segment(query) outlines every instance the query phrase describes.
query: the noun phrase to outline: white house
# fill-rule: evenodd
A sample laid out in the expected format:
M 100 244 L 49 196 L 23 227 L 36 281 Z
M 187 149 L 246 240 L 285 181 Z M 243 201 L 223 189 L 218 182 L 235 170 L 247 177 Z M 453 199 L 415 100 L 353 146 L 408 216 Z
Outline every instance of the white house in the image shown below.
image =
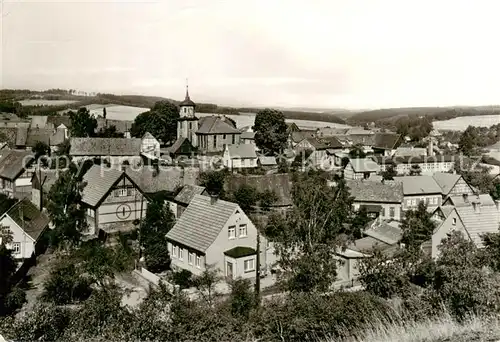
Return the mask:
M 141 153 L 147 156 L 151 156 L 155 158 L 159 158 L 160 156 L 160 143 L 151 133 L 147 132 L 146 132 L 142 139 L 141 148 Z
M 228 279 L 241 278 L 255 278 L 257 263 L 256 253 L 257 243 L 257 229 L 249 218 L 236 203 L 220 200 L 212 196 L 195 195 L 186 210 L 166 236 L 173 267 L 187 270 L 195 274 L 200 274 L 210 265 L 224 274 Z M 267 247 L 267 240 L 261 235 L 260 244 L 261 255 L 260 260 L 260 267 L 264 268 L 267 262 L 272 262 L 274 257 Z
M 252 144 L 239 144 L 235 145 L 227 145 L 224 151 L 223 160 L 224 166 L 230 169 L 257 168 L 258 164 L 258 158 L 256 153 L 255 148 Z
M 18 202 L 0 217 L 0 230 L 4 231 L 8 230 L 13 240 L 6 244 L 7 248 L 11 249 L 16 260 L 21 262 L 26 259 L 28 259 L 37 254 L 38 249 L 41 244 L 41 238 L 50 221 L 48 217 L 37 209 L 35 205 L 31 203 L 28 199 L 24 199 Z

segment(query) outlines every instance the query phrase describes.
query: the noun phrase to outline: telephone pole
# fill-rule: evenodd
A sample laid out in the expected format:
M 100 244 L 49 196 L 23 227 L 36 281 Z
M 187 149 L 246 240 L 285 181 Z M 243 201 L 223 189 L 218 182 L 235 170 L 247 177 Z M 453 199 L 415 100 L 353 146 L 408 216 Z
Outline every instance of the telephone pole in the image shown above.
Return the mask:
M 257 242 L 256 251 L 257 249 L 256 258 L 256 271 L 255 290 L 255 294 L 256 304 L 258 305 L 260 302 L 260 231 L 257 227 Z

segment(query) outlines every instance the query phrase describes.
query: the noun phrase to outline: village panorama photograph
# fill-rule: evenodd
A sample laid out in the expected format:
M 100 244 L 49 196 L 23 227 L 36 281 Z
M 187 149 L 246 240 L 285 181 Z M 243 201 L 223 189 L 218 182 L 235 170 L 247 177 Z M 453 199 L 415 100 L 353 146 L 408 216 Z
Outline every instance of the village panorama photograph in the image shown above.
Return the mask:
M 484 0 L 313 0 L 79 0 L 0 0 L 0 342 L 42 341 L 305 342 L 500 342 L 500 62 L 498 39 L 499 2 Z

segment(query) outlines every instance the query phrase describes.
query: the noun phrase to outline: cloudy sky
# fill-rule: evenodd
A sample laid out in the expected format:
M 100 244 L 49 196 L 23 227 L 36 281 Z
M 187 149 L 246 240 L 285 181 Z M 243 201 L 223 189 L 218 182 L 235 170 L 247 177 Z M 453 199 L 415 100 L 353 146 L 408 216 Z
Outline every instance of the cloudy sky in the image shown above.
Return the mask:
M 1 15 L 2 40 L 0 82 L 2 88 L 74 88 L 89 91 L 155 95 L 181 99 L 184 93 L 185 78 L 189 78 L 192 100 L 230 105 L 296 106 L 366 108 L 406 106 L 500 104 L 500 25 L 498 19 L 500 2 L 493 0 L 324 0 L 199 0 L 117 1 L 40 1 L 4 0 Z

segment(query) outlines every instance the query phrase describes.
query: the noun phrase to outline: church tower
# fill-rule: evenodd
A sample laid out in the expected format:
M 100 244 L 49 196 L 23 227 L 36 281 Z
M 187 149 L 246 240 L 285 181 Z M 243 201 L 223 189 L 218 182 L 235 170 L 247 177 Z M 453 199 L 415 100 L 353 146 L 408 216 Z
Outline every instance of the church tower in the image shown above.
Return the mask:
M 177 139 L 183 138 L 187 138 L 191 143 L 195 147 L 199 146 L 198 145 L 196 133 L 198 130 L 198 119 L 195 114 L 195 109 L 196 105 L 190 98 L 189 94 L 188 85 L 186 85 L 186 92 L 185 99 L 179 104 L 180 108 L 180 117 L 178 121 L 177 130 Z

